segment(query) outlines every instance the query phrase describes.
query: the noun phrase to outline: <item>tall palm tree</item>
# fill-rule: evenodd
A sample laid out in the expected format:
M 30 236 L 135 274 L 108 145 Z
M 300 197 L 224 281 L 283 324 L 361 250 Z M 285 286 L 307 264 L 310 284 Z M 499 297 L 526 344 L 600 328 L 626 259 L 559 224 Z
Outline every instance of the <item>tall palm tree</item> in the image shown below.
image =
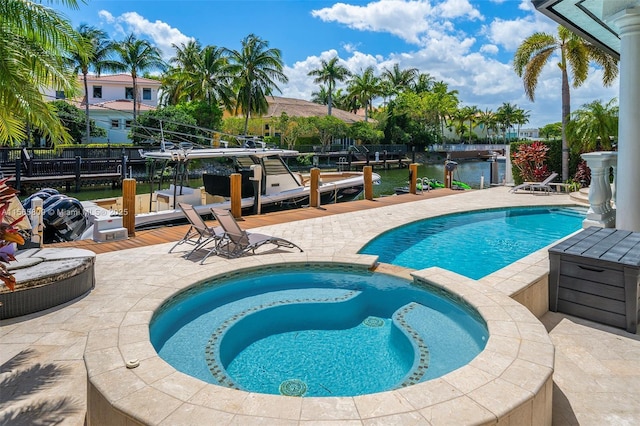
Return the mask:
M 130 34 L 125 40 L 118 44 L 116 48 L 121 58 L 121 62 L 123 66 L 131 75 L 133 82 L 133 121 L 136 122 L 139 101 L 137 81 L 138 74 L 146 71 L 155 70 L 163 70 L 166 63 L 162 60 L 160 50 L 156 47 L 152 46 L 147 40 L 138 39 L 134 34 Z
M 572 119 L 569 124 L 568 131 L 572 146 L 576 150 L 580 152 L 589 152 L 598 149 L 608 150 L 612 149 L 612 143 L 618 135 L 618 126 L 619 110 L 616 97 L 604 105 L 600 99 L 584 105 L 579 109 L 572 113 Z
M 492 111 L 487 108 L 483 111 L 479 111 L 476 119 L 476 123 L 481 126 L 482 130 L 485 134 L 485 141 L 488 137 L 488 131 L 496 128 L 496 120 L 495 115 Z
M 69 52 L 70 56 L 69 59 L 74 69 L 75 74 L 81 73 L 83 76 L 85 115 L 86 137 L 86 142 L 90 143 L 89 95 L 87 77 L 90 69 L 93 69 L 98 76 L 104 71 L 118 71 L 123 70 L 123 66 L 120 62 L 113 59 L 113 55 L 116 49 L 116 44 L 108 39 L 107 33 L 101 30 L 86 24 L 81 24 L 75 32 L 77 47 Z
M 410 88 L 414 85 L 415 81 L 419 74 L 418 68 L 413 68 L 401 69 L 398 63 L 396 63 L 391 70 L 385 68 L 381 74 L 381 79 L 388 84 L 392 95 L 395 95 L 405 90 Z
M 369 66 L 360 74 L 354 74 L 348 83 L 348 91 L 350 96 L 359 100 L 365 111 L 365 121 L 367 121 L 372 111 L 372 100 L 383 93 L 380 82 L 380 78 L 374 75 L 374 70 L 373 66 Z
M 339 59 L 336 55 L 328 61 L 322 60 L 320 68 L 313 70 L 308 73 L 308 76 L 316 76 L 314 83 L 327 85 L 328 99 L 328 115 L 331 115 L 332 111 L 332 101 L 333 91 L 335 88 L 336 82 L 341 82 L 346 80 L 351 74 L 347 68 L 338 63 Z
M 469 123 L 469 130 L 468 143 L 471 144 L 472 133 L 476 123 L 477 123 L 476 116 L 480 110 L 475 106 L 465 106 L 462 110 L 464 115 Z
M 507 131 L 512 128 L 515 123 L 516 123 L 517 111 L 518 110 L 517 105 L 512 105 L 511 103 L 505 102 L 497 109 L 496 114 L 496 119 L 501 126 L 500 126 L 503 131 L 504 135 L 505 142 L 508 143 L 510 138 L 507 137 Z
M 427 73 L 419 73 L 412 87 L 413 91 L 419 94 L 419 93 L 428 92 L 434 90 L 435 88 L 436 81 L 434 77 Z
M 529 122 L 530 116 L 530 112 L 522 109 L 516 109 L 514 113 L 513 120 L 515 125 L 516 123 L 517 127 L 517 131 L 516 134 L 519 138 L 521 126 Z
M 566 130 L 570 117 L 570 101 L 569 72 L 571 72 L 574 88 L 578 87 L 587 79 L 590 61 L 596 62 L 603 70 L 603 84 L 607 86 L 611 85 L 618 74 L 617 59 L 563 27 L 559 25 L 557 37 L 547 33 L 535 33 L 524 40 L 515 53 L 514 62 L 514 69 L 519 76 L 523 77 L 525 93 L 530 100 L 534 100 L 535 91 L 541 71 L 554 52 L 560 51 L 560 61 L 559 66 L 562 77 L 562 180 L 568 180 L 568 162 L 569 154 Z
M 67 20 L 58 12 L 52 8 L 44 6 L 37 0 L 1 0 L 0 8 L 0 144 L 13 144 L 28 136 L 27 122 L 39 128 L 43 134 L 53 141 L 59 140 L 70 141 L 70 136 L 42 95 L 43 90 L 53 88 L 71 94 L 75 93 L 77 80 L 65 62 L 65 53 L 75 48 L 76 41 L 73 37 L 73 29 Z M 56 3 L 77 9 L 78 0 L 50 0 L 49 3 Z
M 431 99 L 431 104 L 433 105 L 437 123 L 439 126 L 440 138 L 444 133 L 444 128 L 446 123 L 447 117 L 450 117 L 457 109 L 459 101 L 457 90 L 449 90 L 448 84 L 442 81 L 438 81 L 431 83 L 427 83 L 431 86 L 429 90 L 420 93 L 426 93 Z M 422 84 L 432 80 L 428 74 L 421 74 L 417 81 Z M 424 75 L 424 78 L 420 78 Z
M 269 42 L 253 34 L 249 34 L 241 42 L 241 51 L 224 49 L 229 57 L 229 72 L 233 79 L 236 96 L 236 110 L 241 109 L 245 117 L 244 133 L 247 133 L 250 114 L 253 112 L 261 114 L 267 111 L 268 105 L 266 97 L 271 95 L 274 89 L 280 91 L 276 82 L 287 83 L 288 79 L 283 70 L 283 64 L 281 50 L 274 48 L 269 48 Z

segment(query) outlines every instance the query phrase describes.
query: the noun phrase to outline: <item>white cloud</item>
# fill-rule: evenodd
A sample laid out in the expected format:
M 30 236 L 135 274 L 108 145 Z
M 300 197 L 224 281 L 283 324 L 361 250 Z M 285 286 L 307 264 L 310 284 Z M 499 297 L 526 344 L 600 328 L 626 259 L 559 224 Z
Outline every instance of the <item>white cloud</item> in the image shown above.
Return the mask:
M 124 35 L 131 33 L 150 39 L 155 46 L 161 51 L 164 59 L 172 57 L 175 53 L 175 49 L 173 45 L 179 46 L 193 40 L 193 38 L 185 35 L 177 29 L 162 21 L 158 20 L 152 22 L 135 12 L 126 12 L 115 18 L 109 11 L 101 10 L 98 15 L 107 23 L 115 26 L 118 32 Z
M 494 55 L 495 55 L 499 52 L 499 48 L 496 45 L 492 44 L 484 44 L 486 45 L 482 45 L 480 49 L 480 52 L 489 54 Z
M 482 18 L 478 10 L 471 5 L 468 0 L 447 0 L 434 6 L 427 0 L 381 0 L 369 3 L 364 6 L 359 6 L 342 3 L 337 3 L 330 7 L 311 11 L 311 15 L 327 22 L 336 22 L 361 31 L 385 32 L 396 36 L 409 43 L 420 44 L 422 37 L 431 29 L 445 30 L 451 28 L 446 19 L 463 18 L 473 20 Z

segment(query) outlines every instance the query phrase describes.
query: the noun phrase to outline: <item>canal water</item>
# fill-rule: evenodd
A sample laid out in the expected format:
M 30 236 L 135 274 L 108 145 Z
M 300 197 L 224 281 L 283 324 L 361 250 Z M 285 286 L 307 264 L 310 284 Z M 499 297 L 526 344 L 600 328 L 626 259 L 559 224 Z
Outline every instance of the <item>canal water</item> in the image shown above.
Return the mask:
M 484 177 L 484 188 L 490 187 L 491 161 L 460 161 L 453 173 L 454 180 L 461 181 L 478 190 Z M 374 197 L 394 194 L 396 187 L 408 186 L 409 174 L 409 168 L 393 168 L 388 170 L 377 169 L 373 171 L 381 176 L 380 185 L 374 185 Z M 103 187 L 83 187 L 80 193 L 71 192 L 65 195 L 76 198 L 81 201 L 117 197 L 122 195 L 122 189 L 113 189 L 109 186 Z M 435 179 L 442 182 L 444 178 L 444 163 L 440 164 L 423 164 L 418 167 L 417 177 Z M 138 194 L 148 194 L 150 190 L 150 184 L 138 182 L 136 188 Z M 498 162 L 498 179 L 501 184 L 505 175 L 505 162 Z M 191 178 L 190 185 L 195 186 L 203 183 Z

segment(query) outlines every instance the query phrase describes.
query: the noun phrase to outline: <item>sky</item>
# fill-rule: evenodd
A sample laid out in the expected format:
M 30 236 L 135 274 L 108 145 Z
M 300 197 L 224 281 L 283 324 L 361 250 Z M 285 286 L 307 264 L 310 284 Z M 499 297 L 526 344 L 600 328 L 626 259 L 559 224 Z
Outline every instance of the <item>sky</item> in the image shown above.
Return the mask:
M 541 74 L 533 103 L 524 94 L 522 79 L 513 71 L 513 57 L 517 48 L 524 39 L 537 31 L 557 35 L 557 24 L 535 10 L 529 0 L 347 0 L 343 2 L 312 0 L 88 0 L 76 10 L 56 6 L 76 27 L 83 23 L 104 29 L 112 40 L 120 41 L 132 33 L 153 43 L 168 61 L 175 53 L 173 46 L 196 40 L 203 44 L 239 50 L 243 38 L 253 33 L 281 51 L 288 83 L 279 83 L 274 95 L 309 100 L 319 87 L 308 74 L 312 70 L 320 68 L 321 60 L 328 60 L 337 55 L 342 65 L 354 73 L 359 73 L 372 65 L 378 74 L 398 63 L 401 69 L 414 68 L 448 84 L 449 90 L 457 90 L 461 105 L 496 111 L 505 101 L 529 112 L 530 122 L 523 127 L 534 128 L 561 121 L 561 75 L 558 67 L 559 57 L 553 56 Z M 603 87 L 601 69 L 592 68 L 587 81 L 578 89 L 571 88 L 572 111 L 594 100 L 606 102 L 618 97 L 618 80 L 610 87 Z

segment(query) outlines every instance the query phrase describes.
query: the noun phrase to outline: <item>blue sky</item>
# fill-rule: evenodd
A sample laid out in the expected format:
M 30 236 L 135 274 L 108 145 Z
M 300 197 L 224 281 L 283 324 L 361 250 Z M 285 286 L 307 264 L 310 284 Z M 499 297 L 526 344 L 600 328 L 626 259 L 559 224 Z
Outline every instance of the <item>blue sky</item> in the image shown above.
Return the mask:
M 521 80 L 512 69 L 512 57 L 521 41 L 536 31 L 557 34 L 556 24 L 533 9 L 530 0 L 347 0 L 343 2 L 304 0 L 89 0 L 78 10 L 61 9 L 75 26 L 85 23 L 104 29 L 113 40 L 121 40 L 132 32 L 154 43 L 168 60 L 174 53 L 172 44 L 179 45 L 195 38 L 203 44 L 239 50 L 242 38 L 252 33 L 268 41 L 271 47 L 281 49 L 289 82 L 280 86 L 282 96 L 309 99 L 318 87 L 306 73 L 319 67 L 321 59 L 329 59 L 336 55 L 351 72 L 359 72 L 371 65 L 377 70 L 390 69 L 397 63 L 403 68 L 415 68 L 447 83 L 452 90 L 458 90 L 461 103 L 495 111 L 503 102 L 509 102 L 530 112 L 530 123 L 525 127 L 538 127 L 561 120 L 560 73 L 557 66 L 558 58 L 553 58 L 542 73 L 533 104 L 525 97 Z M 602 87 L 600 70 L 592 69 L 588 80 L 578 89 L 572 89 L 572 110 L 597 99 L 607 102 L 618 95 L 618 82 L 608 88 Z

